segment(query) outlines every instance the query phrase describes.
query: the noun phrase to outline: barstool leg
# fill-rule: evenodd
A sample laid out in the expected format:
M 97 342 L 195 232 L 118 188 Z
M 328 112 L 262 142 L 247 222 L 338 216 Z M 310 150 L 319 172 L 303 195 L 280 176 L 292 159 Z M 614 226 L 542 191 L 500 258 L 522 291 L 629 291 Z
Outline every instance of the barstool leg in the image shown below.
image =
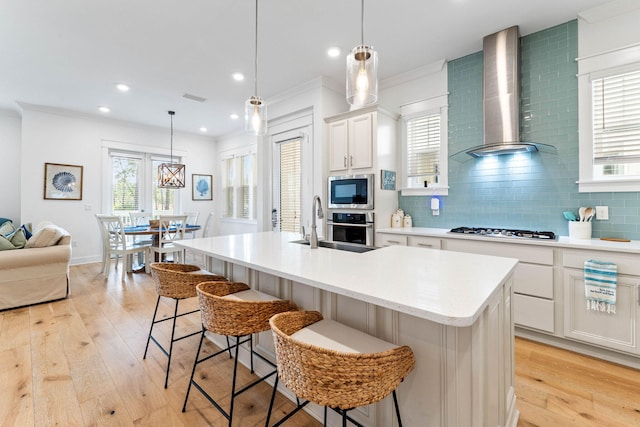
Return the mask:
M 323 423 L 323 427 L 327 427 L 327 406 L 324 406 L 324 412 Z
M 240 344 L 240 337 L 237 337 L 237 342 L 235 348 L 235 354 L 234 367 L 232 383 L 232 387 L 231 400 L 229 414 L 229 421 L 228 425 L 231 427 L 232 425 L 232 421 L 236 392 L 235 394 L 236 386 L 237 373 L 238 361 L 238 356 Z
M 399 427 L 402 427 L 402 423 L 400 413 L 399 407 L 397 399 L 396 391 L 394 390 L 392 394 L 395 407 L 398 424 Z
M 343 410 L 342 413 L 342 427 L 347 427 L 347 414 L 346 410 Z
M 155 320 L 157 313 L 160 301 L 160 296 L 158 296 L 156 304 L 152 321 L 150 328 L 143 358 L 144 359 L 146 359 L 147 351 L 148 351 L 149 343 L 151 339 L 152 333 L 153 328 L 155 324 Z
M 266 421 L 265 423 L 265 427 L 268 427 L 275 398 L 277 392 L 277 388 L 279 379 L 279 376 L 276 374 L 274 382 L 273 390 L 267 415 Z
M 254 371 L 254 363 L 253 354 L 254 356 L 252 341 L 252 335 L 249 336 L 250 355 L 250 367 L 251 367 L 250 371 L 253 375 Z
M 177 321 L 177 316 L 179 300 L 176 298 L 175 310 L 174 310 L 172 330 L 171 334 L 171 338 L 169 350 L 167 366 L 164 389 L 166 389 L 168 386 L 169 371 L 171 362 L 172 352 L 174 341 L 176 321 Z
M 202 345 L 205 338 L 205 334 L 206 330 L 203 324 L 202 329 L 201 338 L 196 355 L 193 366 L 187 391 L 186 393 L 185 400 L 183 405 L 182 412 L 185 412 L 188 399 L 196 368 L 199 361 L 198 360 Z

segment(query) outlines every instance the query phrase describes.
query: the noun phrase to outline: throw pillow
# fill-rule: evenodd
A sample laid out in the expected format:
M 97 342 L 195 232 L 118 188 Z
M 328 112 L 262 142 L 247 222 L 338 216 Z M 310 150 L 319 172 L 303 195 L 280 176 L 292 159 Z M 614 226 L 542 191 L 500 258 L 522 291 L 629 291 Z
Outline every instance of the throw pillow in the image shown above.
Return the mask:
M 1 235 L 0 236 L 0 251 L 16 249 L 12 243 L 5 237 Z
M 7 218 L 1 218 L 0 216 L 0 225 L 1 225 L 8 221 L 9 222 L 13 221 L 12 220 Z
M 33 234 L 31 238 L 26 242 L 25 248 L 32 248 L 52 246 L 57 244 L 58 242 L 66 233 L 63 229 L 54 225 L 48 225 L 41 228 Z
M 23 229 L 25 236 L 27 240 L 31 238 L 32 234 L 31 227 L 31 223 L 27 223 L 29 224 L 23 224 L 21 227 L 21 229 Z
M 0 235 L 5 236 L 5 237 L 15 231 L 15 227 L 11 221 L 8 221 L 0 225 Z
M 8 238 L 15 248 L 19 249 L 24 247 L 27 241 L 23 228 L 19 228 L 9 237 Z

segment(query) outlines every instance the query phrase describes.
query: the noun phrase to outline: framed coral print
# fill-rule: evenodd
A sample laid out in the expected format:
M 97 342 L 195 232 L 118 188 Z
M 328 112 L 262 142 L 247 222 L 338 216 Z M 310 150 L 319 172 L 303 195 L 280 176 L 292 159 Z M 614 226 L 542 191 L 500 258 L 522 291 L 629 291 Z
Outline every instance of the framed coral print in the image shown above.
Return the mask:
M 83 176 L 83 166 L 51 163 L 45 163 L 44 178 L 44 199 L 55 200 L 82 200 Z
M 212 175 L 192 174 L 192 200 L 212 200 Z

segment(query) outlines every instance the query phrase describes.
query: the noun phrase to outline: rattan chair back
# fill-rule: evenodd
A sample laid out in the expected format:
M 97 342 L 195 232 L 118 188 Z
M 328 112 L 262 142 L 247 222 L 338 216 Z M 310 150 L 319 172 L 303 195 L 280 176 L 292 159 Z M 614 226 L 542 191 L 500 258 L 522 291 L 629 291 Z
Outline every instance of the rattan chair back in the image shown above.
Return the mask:
M 297 305 L 287 300 L 272 300 L 250 301 L 225 299 L 224 296 L 250 289 L 246 284 L 238 282 L 228 282 L 210 281 L 201 283 L 196 287 L 198 296 L 203 326 L 208 330 L 217 334 L 229 336 L 243 336 L 269 330 L 269 318 L 276 314 L 297 309 Z
M 226 281 L 227 279 L 223 276 L 203 271 L 197 265 L 174 263 L 151 263 L 151 273 L 156 289 L 157 294 L 160 296 L 177 299 L 191 298 L 196 296 L 196 287 L 199 283 L 207 281 Z
M 330 408 L 350 409 L 378 402 L 393 392 L 414 367 L 415 359 L 410 347 L 402 346 L 378 353 L 348 353 L 322 348 L 295 340 L 289 335 L 322 319 L 322 315 L 315 311 L 298 311 L 278 314 L 272 317 L 270 323 L 274 338 L 279 378 L 296 396 Z

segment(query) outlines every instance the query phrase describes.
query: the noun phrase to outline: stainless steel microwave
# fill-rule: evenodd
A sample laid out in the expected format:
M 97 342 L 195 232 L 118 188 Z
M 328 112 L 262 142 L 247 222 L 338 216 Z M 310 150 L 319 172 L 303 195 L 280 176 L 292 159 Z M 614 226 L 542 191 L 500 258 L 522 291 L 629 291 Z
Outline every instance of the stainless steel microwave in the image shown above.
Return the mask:
M 360 174 L 358 175 L 330 176 L 328 179 L 328 198 L 329 196 L 328 208 L 333 209 L 357 209 L 361 210 L 374 209 L 374 174 Z

